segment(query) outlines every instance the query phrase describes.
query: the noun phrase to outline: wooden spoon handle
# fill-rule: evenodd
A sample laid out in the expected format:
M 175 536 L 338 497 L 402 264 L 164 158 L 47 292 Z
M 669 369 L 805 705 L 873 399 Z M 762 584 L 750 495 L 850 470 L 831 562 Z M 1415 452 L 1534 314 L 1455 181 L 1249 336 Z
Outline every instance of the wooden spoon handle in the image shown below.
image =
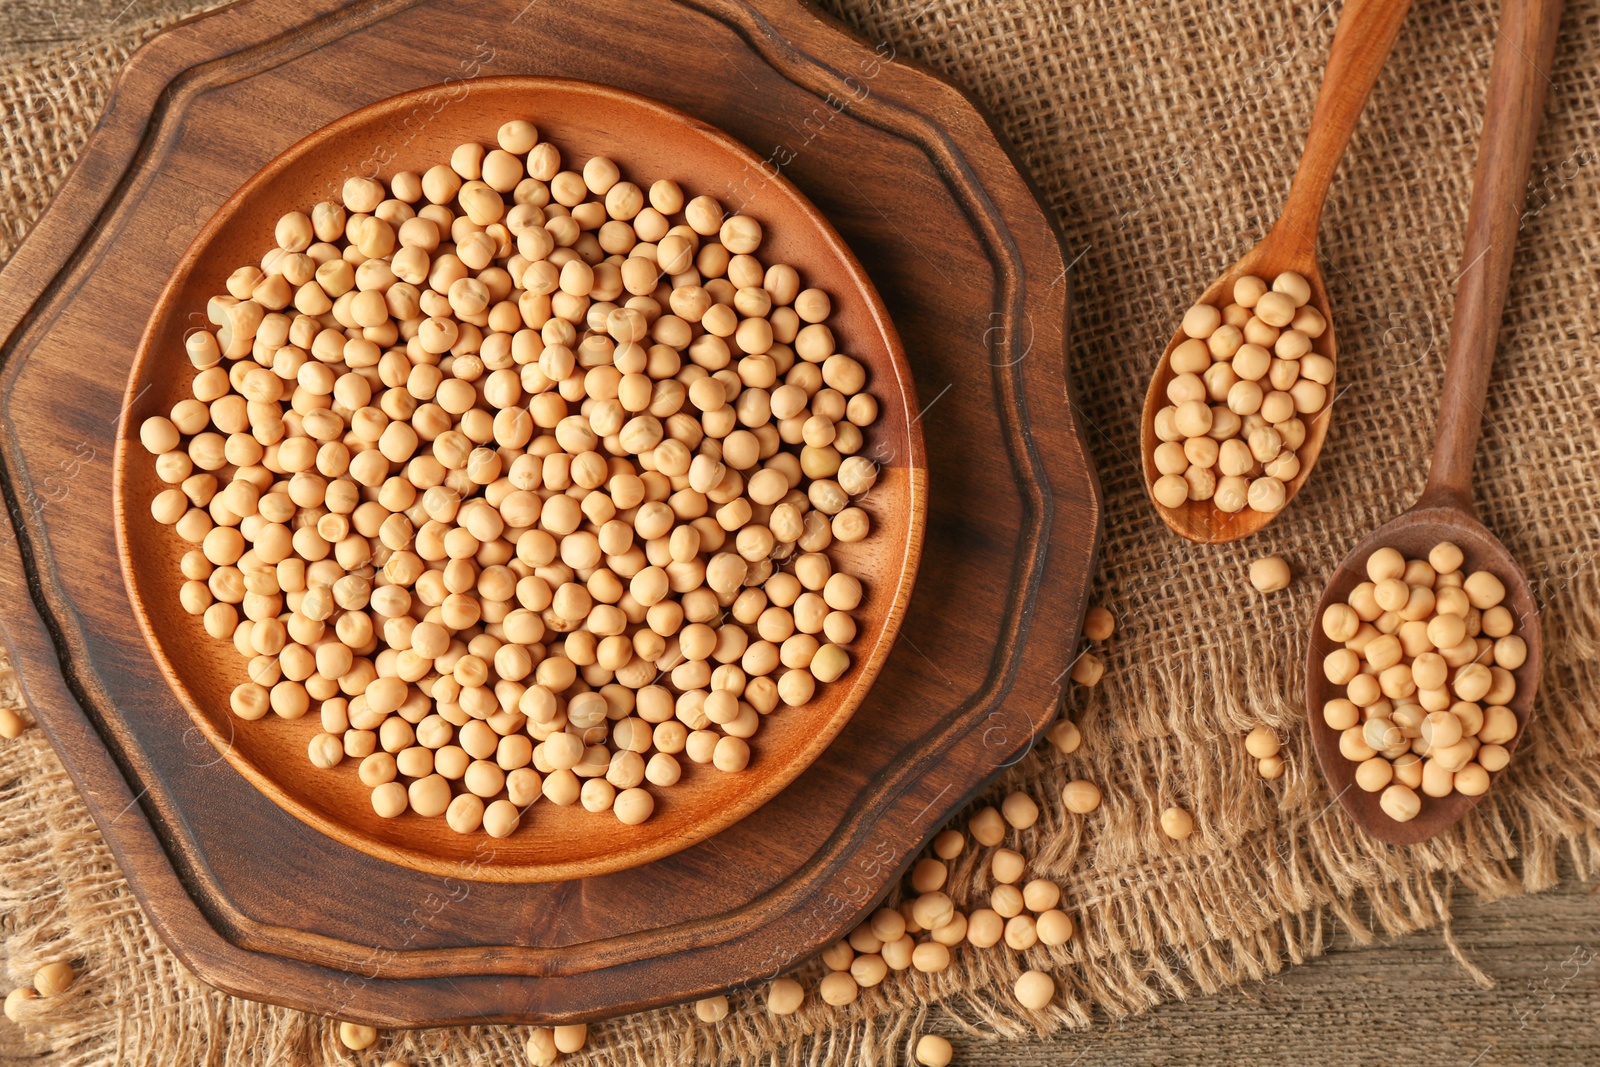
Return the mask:
M 1430 476 L 1419 505 L 1453 505 L 1471 513 L 1474 456 L 1508 288 L 1534 146 L 1543 111 L 1563 0 L 1505 0 L 1494 52 L 1454 310 Z
M 1412 0 L 1346 0 L 1336 30 L 1304 149 L 1289 195 L 1274 231 L 1309 255 L 1315 248 L 1321 213 L 1335 171 L 1345 152 L 1356 125 L 1396 39 Z

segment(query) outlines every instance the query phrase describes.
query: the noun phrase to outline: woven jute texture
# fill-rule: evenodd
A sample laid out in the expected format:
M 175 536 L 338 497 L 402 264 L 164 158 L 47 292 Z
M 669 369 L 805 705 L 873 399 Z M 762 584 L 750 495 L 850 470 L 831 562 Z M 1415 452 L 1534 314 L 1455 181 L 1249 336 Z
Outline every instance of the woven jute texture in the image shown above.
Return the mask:
M 1600 420 L 1596 420 L 1600 279 L 1600 0 L 1568 3 L 1477 463 L 1481 513 L 1528 569 L 1543 603 L 1547 664 L 1536 721 L 1497 789 L 1463 826 L 1422 848 L 1383 848 L 1358 834 L 1322 785 L 1306 742 L 1299 684 L 1305 630 L 1324 577 L 1359 537 L 1409 504 L 1424 481 L 1494 27 L 1487 5 L 1418 0 L 1342 168 L 1324 218 L 1322 253 L 1342 347 L 1341 393 L 1322 465 L 1289 513 L 1248 544 L 1206 548 L 1178 541 L 1156 522 L 1138 487 L 1136 426 L 1145 380 L 1183 305 L 1262 234 L 1285 195 L 1338 13 L 1313 2 L 1232 5 L 1209 0 L 831 0 L 835 11 L 865 35 L 942 71 L 986 105 L 1059 216 L 1075 289 L 1071 366 L 1107 501 L 1106 537 L 1095 596 L 1119 617 L 1103 684 L 1066 701 L 1086 740 L 1070 758 L 1043 745 L 999 782 L 989 799 L 1022 787 L 1041 801 L 1043 817 L 1014 843 L 1061 886 L 1080 933 L 1064 950 L 959 950 L 956 967 L 937 977 L 894 975 L 849 1009 L 825 1009 L 812 989 L 806 1008 L 786 1020 L 767 1016 L 759 990 L 736 994 L 730 1020 L 708 1028 L 683 1007 L 597 1025 L 585 1063 L 894 1063 L 923 1025 L 1006 1037 L 1083 1026 L 1267 975 L 1317 954 L 1338 927 L 1363 940 L 1448 923 L 1451 891 L 1497 897 L 1549 887 L 1563 852 L 1585 878 L 1600 859 L 1600 578 Z M 525 1031 L 508 1027 L 392 1035 L 358 1057 L 340 1050 L 329 1021 L 221 996 L 190 977 L 154 935 L 38 730 L 0 748 L 0 950 L 12 985 L 52 958 L 75 958 L 84 974 L 65 998 L 29 1012 L 19 1050 L 47 1064 L 518 1063 Z M 82 44 L 0 68 L 0 253 L 9 254 L 86 138 L 116 69 L 154 23 L 122 24 Z M 1285 736 L 1286 777 L 1263 782 L 1241 746 L 1245 731 L 1265 722 Z M 1243 581 L 1248 560 L 1281 552 L 1299 575 L 1288 591 L 1262 598 Z M 1044 1013 L 1015 1008 L 1009 987 L 1028 966 L 1050 970 L 1062 993 Z M 975 908 L 988 891 L 980 853 L 970 849 L 953 867 L 952 895 Z M 1101 784 L 1105 804 L 1089 818 L 1065 814 L 1059 789 L 1080 776 Z M 1171 803 L 1195 813 L 1197 833 L 1181 845 L 1161 837 L 1156 816 Z

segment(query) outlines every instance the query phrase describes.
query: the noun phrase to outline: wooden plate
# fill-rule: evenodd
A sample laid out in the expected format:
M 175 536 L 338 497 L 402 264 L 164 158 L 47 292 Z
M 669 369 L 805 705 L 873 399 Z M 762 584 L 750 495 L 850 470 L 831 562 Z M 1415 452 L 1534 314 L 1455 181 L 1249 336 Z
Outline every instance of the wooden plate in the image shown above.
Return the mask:
M 783 0 L 455 4 L 440 0 L 252 0 L 169 30 L 133 57 L 75 171 L 0 277 L 0 485 L 9 532 L 0 528 L 0 627 L 29 698 L 159 932 L 198 976 L 232 993 L 388 1026 L 589 1018 L 681 1000 L 764 978 L 814 953 L 871 908 L 945 817 L 1031 744 L 1050 720 L 1075 647 L 1098 536 L 1100 508 L 1065 369 L 1068 274 L 1052 221 L 987 124 L 957 89 L 909 65 L 890 42 L 863 43 L 809 8 Z M 727 132 L 781 172 L 824 213 L 858 256 L 893 318 L 915 377 L 930 489 L 923 562 L 900 633 L 856 714 L 815 762 L 767 804 L 715 836 L 651 864 L 582 880 L 518 885 L 440 876 L 377 859 L 314 830 L 273 804 L 224 761 L 186 713 L 150 654 L 119 576 L 111 505 L 113 448 L 134 352 L 166 282 L 197 233 L 234 190 L 283 150 L 352 109 L 413 89 L 433 87 L 420 123 L 471 100 L 470 78 L 503 73 L 588 78 L 661 100 Z
M 301 140 L 248 180 L 201 230 L 163 290 L 135 355 L 113 465 L 118 544 L 130 599 L 156 660 L 185 709 L 219 753 L 284 810 L 330 836 L 372 855 L 440 875 L 510 882 L 546 881 L 608 873 L 660 858 L 710 837 L 768 801 L 816 759 L 856 711 L 887 655 L 911 594 L 926 516 L 926 469 L 909 368 L 890 319 L 869 279 L 831 225 L 782 175 L 765 175 L 760 156 L 707 124 L 640 96 L 591 83 L 521 76 L 472 80 L 469 100 L 442 111 L 400 147 L 389 147 L 395 128 L 425 108 L 430 89 L 413 90 L 362 108 Z M 827 288 L 835 306 L 829 322 L 842 348 L 865 364 L 881 416 L 868 430 L 864 454 L 883 457 L 878 483 L 860 502 L 874 523 L 866 541 L 830 548 L 832 557 L 867 586 L 849 672 L 805 706 L 764 716 L 748 770 L 732 776 L 686 762 L 684 780 L 670 790 L 651 789 L 658 802 L 652 819 L 634 827 L 572 807 L 539 804 L 529 809 L 518 832 L 500 841 L 455 833 L 439 818 L 377 816 L 350 760 L 334 771 L 320 771 L 307 761 L 307 744 L 322 729 L 315 713 L 297 721 L 242 722 L 228 710 L 231 690 L 249 680 L 245 661 L 228 642 L 215 640 L 178 605 L 179 559 L 190 546 L 152 518 L 148 502 L 165 487 L 137 437 L 140 424 L 191 396 L 192 371 L 182 341 L 234 267 L 259 261 L 279 217 L 335 194 L 347 176 L 385 156 L 377 175 L 426 171 L 466 141 L 492 144 L 498 124 L 512 117 L 529 117 L 573 166 L 595 155 L 609 157 L 644 188 L 659 176 L 680 180 L 689 196 L 734 187 L 756 174 L 764 183 L 743 209 L 764 226 L 763 260 L 796 266 L 804 284 Z

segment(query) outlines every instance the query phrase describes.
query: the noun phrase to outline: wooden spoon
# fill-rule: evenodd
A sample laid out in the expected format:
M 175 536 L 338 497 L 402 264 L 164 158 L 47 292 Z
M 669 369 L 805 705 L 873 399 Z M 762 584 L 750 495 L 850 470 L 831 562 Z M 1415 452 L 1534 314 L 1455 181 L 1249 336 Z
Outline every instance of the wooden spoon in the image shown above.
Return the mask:
M 1411 0 L 1347 0 L 1339 20 L 1303 154 L 1281 216 L 1265 238 L 1206 289 L 1197 303 L 1231 305 L 1234 281 L 1249 274 L 1270 280 L 1282 271 L 1296 271 L 1311 283 L 1310 305 L 1322 314 L 1328 328 L 1313 343 L 1313 351 L 1336 361 L 1337 349 L 1327 295 L 1317 263 L 1316 244 L 1321 213 L 1335 171 L 1411 5 Z M 1166 524 L 1185 538 L 1202 543 L 1224 543 L 1255 533 L 1279 514 L 1246 508 L 1233 514 L 1221 510 L 1211 501 L 1190 501 L 1171 509 L 1156 501 L 1152 488 L 1159 475 L 1153 453 L 1162 442 L 1155 434 L 1155 414 L 1168 404 L 1166 389 L 1174 376 L 1170 363 L 1173 350 L 1186 338 L 1180 329 L 1175 334 L 1152 377 L 1143 411 L 1141 445 L 1144 481 L 1152 503 Z M 1319 412 L 1299 416 L 1306 426 L 1305 442 L 1295 451 L 1300 461 L 1299 473 L 1286 484 L 1286 508 L 1310 475 L 1326 437 L 1337 381 L 1328 383 L 1327 399 Z
M 1366 538 L 1342 563 L 1327 587 L 1313 620 L 1306 675 L 1307 710 L 1314 746 L 1326 779 L 1347 811 L 1371 835 L 1394 845 L 1425 841 L 1460 820 L 1481 799 L 1457 793 L 1437 799 L 1424 796 L 1420 814 L 1409 822 L 1396 822 L 1380 809 L 1380 793 L 1367 793 L 1353 783 L 1356 764 L 1340 755 L 1338 732 L 1325 725 L 1323 703 L 1344 693 L 1323 675 L 1323 658 L 1337 647 L 1322 631 L 1321 614 L 1366 579 L 1366 559 L 1379 547 L 1392 546 L 1408 558 L 1424 558 L 1439 541 L 1455 542 L 1465 553 L 1464 571 L 1489 570 L 1506 585 L 1505 603 L 1517 618 L 1516 631 L 1527 643 L 1527 661 L 1513 672 L 1517 692 L 1509 705 L 1518 717 L 1518 735 L 1504 745 L 1514 750 L 1531 714 L 1543 657 L 1538 606 L 1526 577 L 1501 542 L 1476 519 L 1472 498 L 1472 472 L 1476 445 L 1509 279 L 1534 143 L 1541 116 L 1562 4 L 1560 0 L 1505 0 L 1496 44 L 1475 176 L 1430 477 L 1416 505 Z

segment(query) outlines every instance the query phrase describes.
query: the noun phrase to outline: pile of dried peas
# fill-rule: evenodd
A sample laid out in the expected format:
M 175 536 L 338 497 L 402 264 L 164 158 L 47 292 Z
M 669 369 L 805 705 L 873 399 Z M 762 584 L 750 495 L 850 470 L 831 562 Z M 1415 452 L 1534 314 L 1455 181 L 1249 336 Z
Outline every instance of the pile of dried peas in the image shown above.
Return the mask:
M 1169 403 L 1155 415 L 1155 433 L 1161 441 L 1153 457 L 1159 476 L 1150 491 L 1164 507 L 1177 508 L 1189 501 L 1212 501 L 1222 512 L 1235 513 L 1248 509 L 1275 514 L 1288 502 L 1285 486 L 1299 475 L 1301 463 L 1296 453 L 1307 437 L 1306 421 L 1325 409 L 1335 368 L 1332 360 L 1311 350 L 1328 326 L 1322 315 L 1308 304 L 1311 294 L 1309 282 L 1296 272 L 1283 272 L 1270 281 L 1250 275 L 1236 280 L 1227 306 L 1197 304 L 1185 313 L 1181 328 L 1186 339 L 1173 350 L 1170 361 L 1174 376 L 1165 390 Z
M 831 1008 L 854 1004 L 862 989 L 879 985 L 895 972 L 939 973 L 954 963 L 953 953 L 963 942 L 983 951 L 1003 945 L 1019 953 L 1038 945 L 1061 946 L 1075 937 L 1076 923 L 1063 909 L 1059 885 L 1039 877 L 1023 882 L 1027 861 L 1019 851 L 1003 846 L 1008 833 L 1029 830 L 1042 815 L 1038 803 L 1021 791 L 1006 795 L 998 807 L 984 807 L 969 820 L 965 831 L 950 828 L 936 835 L 926 854 L 915 863 L 906 878 L 907 895 L 898 906 L 883 906 L 821 955 L 824 973 L 816 983 L 816 994 Z M 945 890 L 955 864 L 968 851 L 969 840 L 991 851 L 977 869 L 989 872 L 990 906 L 963 913 Z M 529 1064 L 550 1067 L 564 1054 L 584 1048 L 588 1029 L 580 1026 L 534 1028 L 524 1046 Z M 1029 1010 L 1044 1010 L 1056 999 L 1056 981 L 1046 972 L 1030 968 L 1019 975 L 1012 992 L 1018 1004 Z M 775 1016 L 791 1015 L 803 1008 L 809 992 L 797 977 L 784 976 L 767 984 L 764 1005 Z M 920 1034 L 914 1044 L 913 1061 L 926 1067 L 947 1067 L 954 1055 L 950 1042 L 939 1034 Z M 728 1018 L 733 1008 L 727 995 L 714 995 L 695 1002 L 694 1011 L 700 1022 L 714 1026 Z M 1064 717 L 1047 734 L 1054 747 L 1065 756 L 1078 750 L 1082 734 Z M 1180 841 L 1193 831 L 1192 816 L 1174 806 L 1161 813 L 1162 831 Z M 1085 635 L 1102 642 L 1114 631 L 1114 618 L 1102 608 L 1093 608 L 1086 619 Z M 340 1038 L 349 1048 L 365 1049 L 373 1043 L 367 1028 L 341 1024 Z
M 443 815 L 454 830 L 506 836 L 538 797 L 641 823 L 655 810 L 651 791 L 680 781 L 682 756 L 732 774 L 745 769 L 760 719 L 781 705 L 802 705 L 849 669 L 862 582 L 834 566 L 828 546 L 867 537 L 870 519 L 853 500 L 873 487 L 878 467 L 859 452 L 878 411 L 861 363 L 839 351 L 828 325 L 830 299 L 786 264 L 760 262 L 761 224 L 664 179 L 643 190 L 598 156 L 571 170 L 529 122 L 501 126 L 497 148 L 465 143 L 427 173 L 347 180 L 340 200 L 283 216 L 261 265 L 240 267 L 206 309 L 212 324 L 185 339 L 194 368 L 193 395 L 139 430 L 167 488 L 151 501 L 153 515 L 189 543 L 180 603 L 249 659 L 249 679 L 232 692 L 240 718 L 321 716 L 308 756 L 322 769 L 355 759 L 378 815 Z
M 879 908 L 842 940 L 820 955 L 825 971 L 815 990 L 828 1006 L 844 1006 L 856 1002 L 862 989 L 879 985 L 895 972 L 940 973 L 953 964 L 953 952 L 963 943 L 985 952 L 1001 945 L 1019 954 L 1038 945 L 1059 946 L 1071 941 L 1077 925 L 1062 908 L 1061 887 L 1046 878 L 1025 879 L 1028 862 L 1019 850 L 1002 847 L 1009 831 L 1022 832 L 1034 826 L 1042 813 L 1037 801 L 1021 791 L 1008 794 L 998 807 L 985 807 L 969 818 L 965 832 L 950 828 L 935 835 L 928 852 L 911 866 L 901 904 Z M 963 912 L 948 892 L 953 865 L 967 852 L 969 839 L 990 851 L 978 869 L 988 871 L 989 905 Z M 1057 987 L 1049 974 L 1032 968 L 1021 973 L 1012 992 L 1019 1006 L 1040 1011 L 1054 1000 Z M 794 977 L 783 977 L 768 985 L 766 1003 L 770 1014 L 789 1015 L 803 1007 L 807 989 Z M 1075 815 L 1088 815 L 1100 805 L 1100 789 L 1088 780 L 1074 780 L 1062 792 L 1063 808 Z M 949 1041 L 929 1033 L 918 1040 L 914 1057 L 927 1067 L 941 1067 L 951 1061 Z M 1047 730 L 1047 740 L 1064 756 L 1079 749 L 1083 737 L 1072 720 L 1062 717 Z M 1115 617 L 1098 605 L 1087 611 L 1082 632 L 1093 643 L 1105 642 L 1115 632 Z M 1161 815 L 1162 831 L 1177 841 L 1193 832 L 1193 819 L 1183 809 L 1172 807 Z M 696 1002 L 697 1018 L 708 1024 L 720 1023 L 731 1011 L 727 996 L 713 996 Z M 1104 675 L 1099 659 L 1086 651 L 1078 661 L 1091 660 L 1097 668 L 1087 678 L 1073 677 L 1091 687 Z
M 1022 831 L 1032 827 L 1040 815 L 1038 804 L 1024 792 L 1006 795 L 1000 807 L 983 808 L 968 821 L 967 832 L 949 828 L 934 837 L 930 854 L 914 863 L 907 880 L 908 897 L 898 906 L 883 906 L 820 956 L 826 970 L 816 989 L 821 999 L 831 1007 L 854 1004 L 861 990 L 879 985 L 893 972 L 941 973 L 953 964 L 953 950 L 964 943 L 985 951 L 1002 944 L 1018 953 L 1037 945 L 1058 946 L 1067 943 L 1076 931 L 1072 918 L 1060 909 L 1061 891 L 1057 884 L 1041 877 L 1023 881 L 1028 862 L 1019 851 L 1001 846 L 1009 830 Z M 985 865 L 991 885 L 989 906 L 962 912 L 946 891 L 952 864 L 967 851 L 969 835 L 979 846 L 992 849 Z M 1031 1010 L 1041 1010 L 1055 998 L 1054 980 L 1042 971 L 1025 970 L 1014 989 L 1019 1004 Z M 805 1003 L 805 989 L 795 978 L 775 979 L 767 989 L 767 1008 L 774 1015 L 791 1015 Z M 727 997 L 701 999 L 695 1008 L 702 1021 L 715 1024 L 728 1014 Z
M 1509 705 L 1516 692 L 1515 670 L 1527 660 L 1526 641 L 1514 633 L 1516 618 L 1504 604 L 1505 584 L 1489 571 L 1463 572 L 1464 554 L 1458 546 L 1443 541 L 1423 560 L 1408 560 L 1395 548 L 1381 547 L 1366 560 L 1367 581 L 1355 586 L 1344 602 L 1330 605 L 1320 621 L 1326 638 L 1342 646 L 1324 657 L 1324 674 L 1331 683 L 1345 687 L 1346 696 L 1328 701 L 1321 710 L 1327 726 L 1340 732 L 1340 754 L 1358 764 L 1354 780 L 1364 791 L 1381 792 L 1380 807 L 1390 818 L 1403 823 L 1416 817 L 1423 803 L 1417 792 L 1439 799 L 1456 792 L 1477 797 L 1488 790 L 1491 774 L 1505 768 L 1510 756 L 1504 745 L 1515 737 L 1520 724 Z

